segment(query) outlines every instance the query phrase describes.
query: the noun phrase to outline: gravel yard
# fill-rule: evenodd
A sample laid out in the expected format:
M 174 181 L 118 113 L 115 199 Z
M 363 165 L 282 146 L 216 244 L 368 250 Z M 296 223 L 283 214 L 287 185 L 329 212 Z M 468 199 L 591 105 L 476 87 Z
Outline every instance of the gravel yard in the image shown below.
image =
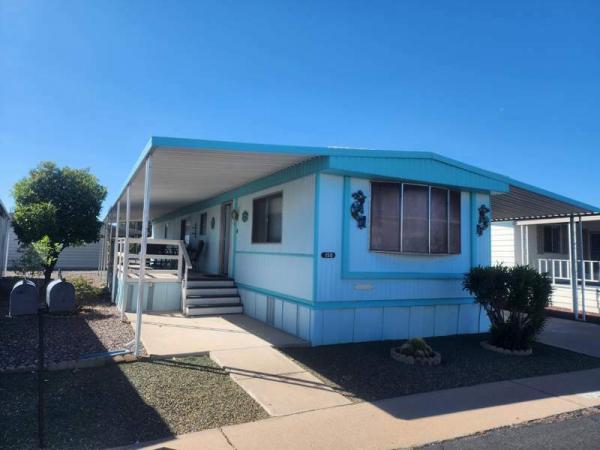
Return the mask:
M 89 369 L 47 372 L 45 387 L 45 437 L 48 448 L 102 448 L 132 444 L 136 442 L 171 437 L 176 434 L 262 419 L 268 417 L 265 411 L 235 383 L 230 378 L 227 373 L 206 357 L 187 357 L 175 360 L 141 361 Z M 0 448 L 31 448 L 37 445 L 36 377 L 30 374 L 0 374 Z
M 46 365 L 59 362 L 77 360 L 83 355 L 121 349 L 135 337 L 132 328 L 129 324 L 121 322 L 120 315 L 115 306 L 110 304 L 107 294 L 102 287 L 102 282 L 95 272 L 63 272 L 63 276 L 69 281 L 77 282 L 80 277 L 89 283 L 83 283 L 79 280 L 77 291 L 80 295 L 78 312 L 72 314 L 44 316 L 44 345 Z M 38 331 L 38 316 L 30 316 L 8 317 L 9 296 L 10 288 L 16 279 L 3 279 L 3 287 L 0 291 L 0 343 L 0 370 L 33 369 L 37 368 Z
M 399 345 L 405 341 L 389 341 L 312 347 L 285 348 L 280 350 L 300 363 L 329 385 L 338 390 L 353 401 L 370 401 L 417 393 L 511 379 L 553 374 L 600 367 L 600 359 L 538 343 L 533 346 L 534 352 L 532 356 L 525 357 L 504 355 L 483 349 L 479 342 L 486 339 L 486 335 L 461 335 L 426 339 L 433 349 L 442 353 L 442 364 L 435 367 L 410 366 L 393 360 L 390 356 L 390 348 Z

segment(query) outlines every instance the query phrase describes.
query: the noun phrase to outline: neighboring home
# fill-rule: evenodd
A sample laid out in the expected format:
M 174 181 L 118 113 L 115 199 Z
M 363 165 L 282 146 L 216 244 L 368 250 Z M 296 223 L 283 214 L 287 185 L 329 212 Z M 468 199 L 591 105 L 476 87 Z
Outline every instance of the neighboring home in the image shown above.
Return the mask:
M 600 211 L 505 177 L 433 153 L 269 145 L 154 137 L 148 143 L 106 219 L 111 251 L 105 254 L 101 263 L 119 308 L 134 311 L 139 301 L 145 311 L 177 311 L 189 315 L 243 313 L 309 341 L 313 345 L 477 332 L 488 329 L 487 316 L 462 288 L 463 275 L 472 267 L 492 263 L 490 221 L 495 199 L 502 199 L 509 217 L 516 216 L 519 208 L 530 209 L 539 204 L 544 213 L 544 201 L 561 199 L 560 213 Z M 147 239 L 126 236 L 127 222 L 151 221 L 153 238 Z
M 100 256 L 101 242 L 96 242 L 77 247 L 68 247 L 62 251 L 57 262 L 56 269 L 69 270 L 96 270 Z M 9 238 L 7 260 L 8 258 L 8 270 L 14 270 L 18 263 L 20 256 L 18 239 L 11 226 L 8 234 Z
M 492 262 L 511 266 L 517 264 L 530 265 L 551 278 L 554 288 L 551 304 L 556 307 L 569 309 L 575 313 L 585 316 L 586 312 L 600 313 L 600 216 L 594 207 L 557 196 L 547 198 L 536 207 L 516 208 L 514 204 L 506 204 L 501 197 L 492 197 L 492 208 L 494 216 L 494 222 L 492 226 Z M 525 192 L 516 192 L 517 196 L 525 196 Z
M 0 276 L 5 276 L 7 268 L 7 258 L 8 250 L 7 246 L 9 241 L 10 217 L 8 211 L 0 199 Z

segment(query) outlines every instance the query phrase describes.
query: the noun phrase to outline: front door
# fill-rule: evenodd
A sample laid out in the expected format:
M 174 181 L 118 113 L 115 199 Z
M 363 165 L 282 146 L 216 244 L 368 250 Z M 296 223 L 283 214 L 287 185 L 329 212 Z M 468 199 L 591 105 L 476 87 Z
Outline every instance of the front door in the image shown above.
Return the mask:
M 229 275 L 229 260 L 231 236 L 231 221 L 232 203 L 228 202 L 221 205 L 221 215 L 220 238 L 220 274 Z

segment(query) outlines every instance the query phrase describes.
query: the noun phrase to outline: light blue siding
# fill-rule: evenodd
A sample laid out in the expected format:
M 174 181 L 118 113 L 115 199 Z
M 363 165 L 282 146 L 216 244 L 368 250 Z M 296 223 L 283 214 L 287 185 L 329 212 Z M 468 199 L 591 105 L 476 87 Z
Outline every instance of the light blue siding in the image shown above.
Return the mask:
M 298 319 L 298 336 L 306 341 L 310 341 L 311 338 L 310 333 L 311 311 L 308 307 L 297 305 Z
M 435 313 L 435 306 L 419 306 L 415 307 L 410 307 L 409 337 L 428 337 L 434 335 Z
M 354 309 L 335 309 L 333 310 L 323 310 L 323 321 L 322 344 L 330 344 L 352 342 L 353 340 L 354 328 Z
M 383 323 L 383 339 L 389 340 L 398 339 L 404 339 L 408 338 L 409 332 L 410 308 L 406 307 L 390 307 L 384 308 Z
M 458 327 L 457 334 L 464 334 L 477 333 L 479 328 L 480 306 L 475 304 L 465 304 L 460 306 L 458 323 Z
M 162 312 L 181 311 L 181 284 L 177 282 L 163 282 L 159 283 L 145 283 L 144 294 L 142 301 L 142 307 L 144 312 Z M 122 280 L 117 280 L 117 304 L 120 310 L 125 301 L 125 311 L 130 312 L 135 312 L 138 287 L 138 282 L 128 282 L 127 296 L 124 300 L 123 284 Z
M 443 336 L 455 334 L 457 333 L 458 326 L 460 305 L 436 305 L 435 318 L 435 323 L 434 336 Z
M 357 342 L 377 340 L 381 340 L 383 336 L 383 308 L 360 308 L 355 310 L 354 325 L 354 331 L 353 340 Z

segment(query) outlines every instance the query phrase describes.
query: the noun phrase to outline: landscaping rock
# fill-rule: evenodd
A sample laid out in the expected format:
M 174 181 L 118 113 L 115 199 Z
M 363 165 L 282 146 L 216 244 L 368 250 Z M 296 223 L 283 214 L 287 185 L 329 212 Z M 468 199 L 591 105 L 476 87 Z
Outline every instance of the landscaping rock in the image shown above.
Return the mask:
M 427 356 L 421 351 L 416 352 L 415 356 L 406 355 L 400 352 L 402 347 L 394 347 L 390 350 L 390 354 L 393 359 L 400 362 L 411 365 L 434 366 L 441 364 L 442 359 L 440 353 L 434 351 L 434 356 Z
M 487 350 L 490 350 L 495 352 L 513 356 L 530 356 L 534 350 L 532 348 L 525 350 L 515 350 L 505 349 L 501 347 L 495 346 L 486 341 L 481 341 L 480 343 L 483 348 Z

